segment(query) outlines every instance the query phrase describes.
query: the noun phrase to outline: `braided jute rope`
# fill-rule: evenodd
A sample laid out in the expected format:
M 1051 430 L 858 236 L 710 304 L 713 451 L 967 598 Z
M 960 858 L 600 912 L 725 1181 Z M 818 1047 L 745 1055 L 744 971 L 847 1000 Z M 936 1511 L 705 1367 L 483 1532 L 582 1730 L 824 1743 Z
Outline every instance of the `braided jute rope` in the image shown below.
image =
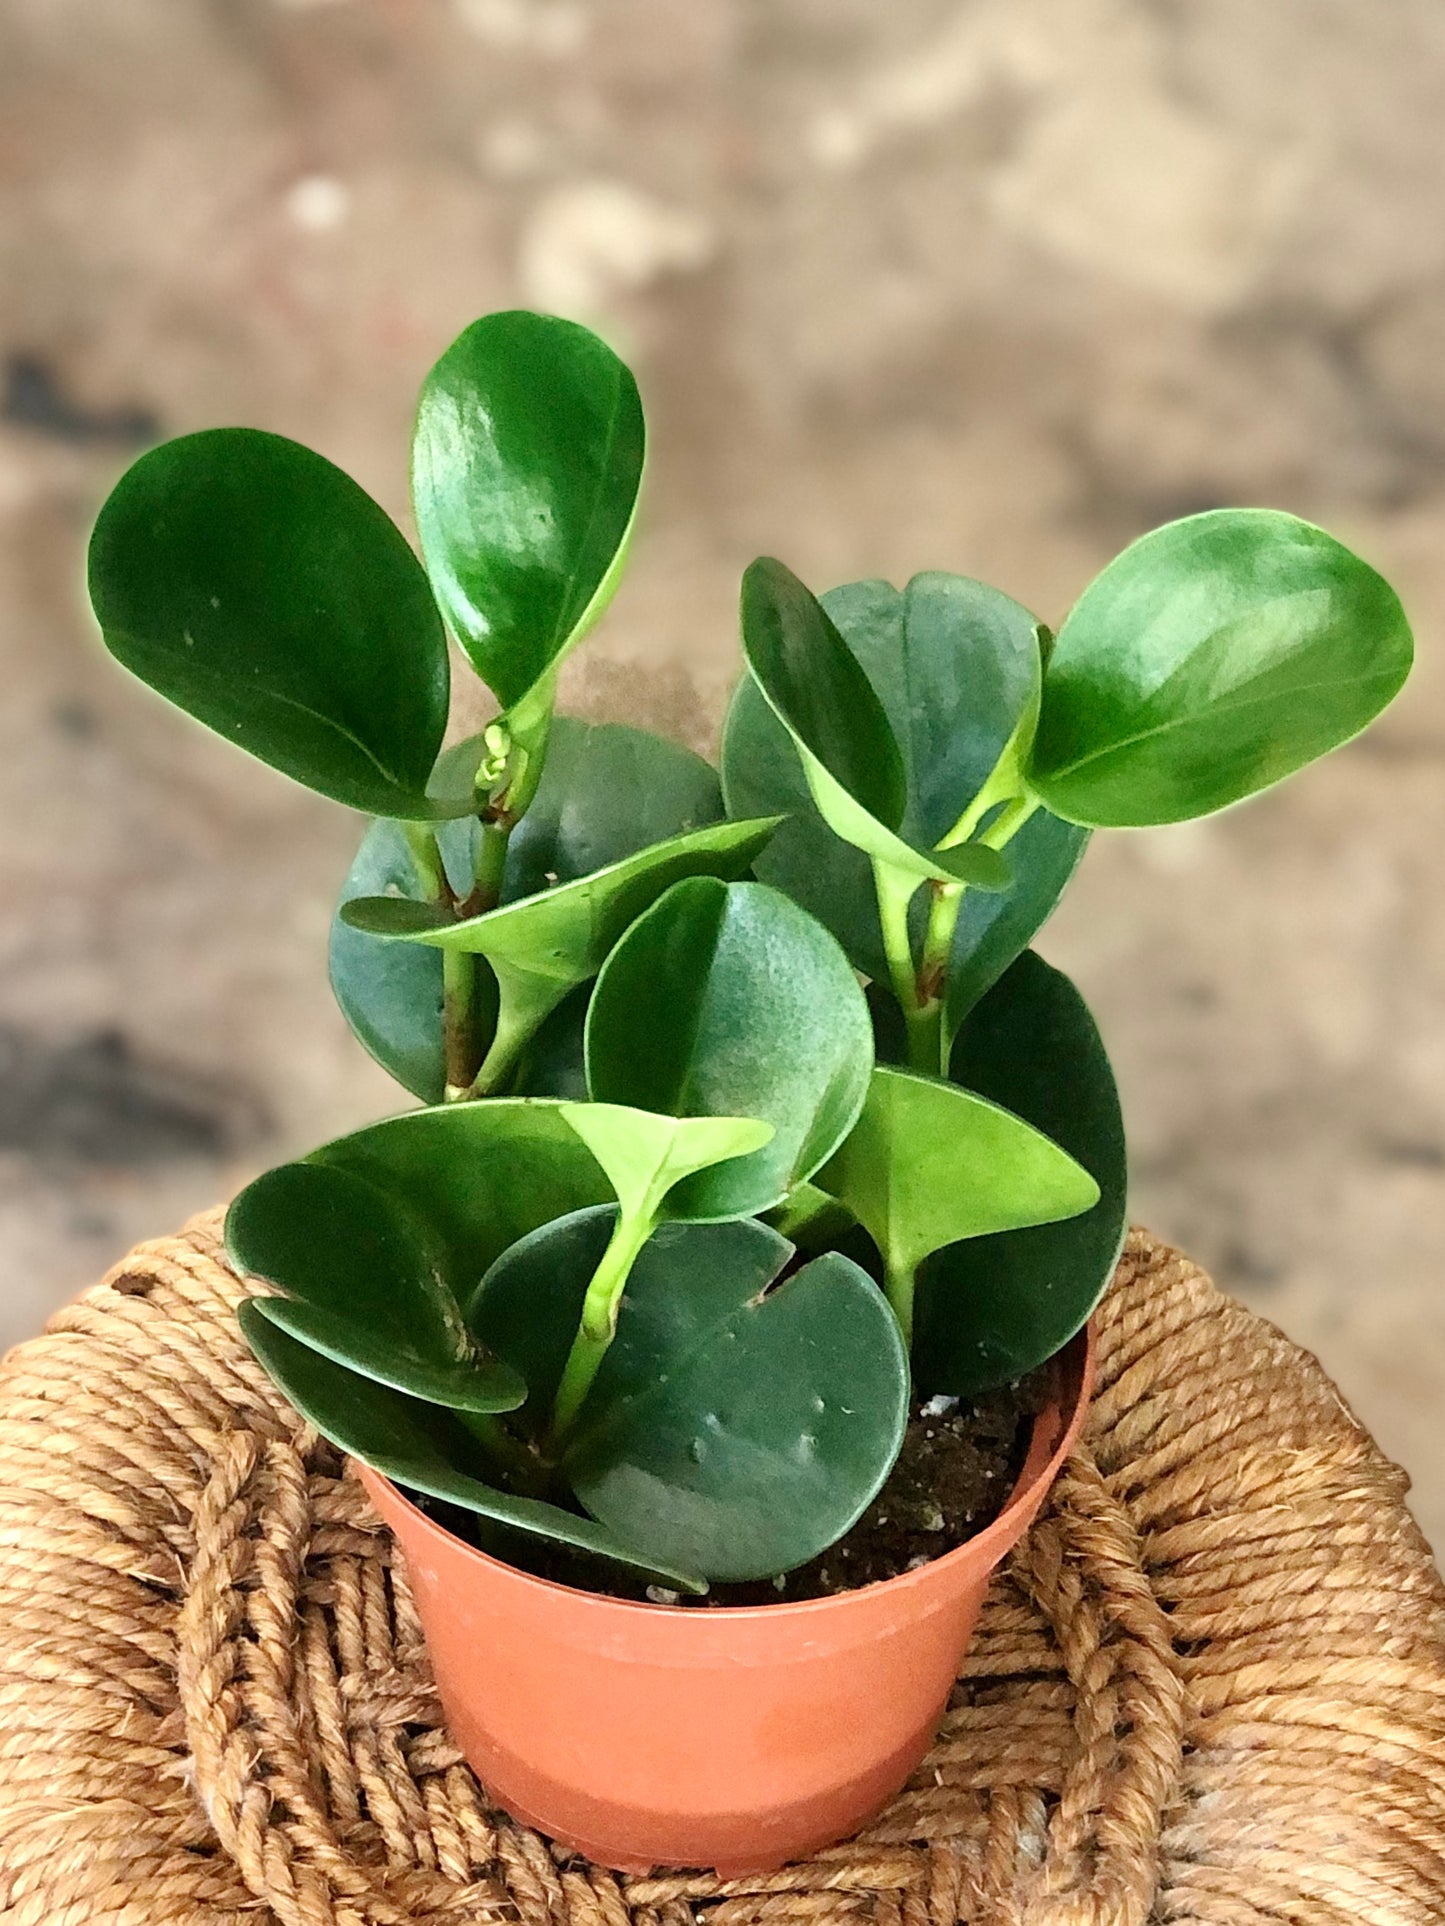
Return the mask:
M 337 1457 L 282 1404 L 240 1342 L 232 1311 L 238 1295 L 211 1216 L 137 1251 L 0 1369 L 0 1918 L 9 1926 L 250 1926 L 399 1926 L 504 1921 L 526 1926 L 844 1926 L 1143 1926 L 1148 1923 L 1424 1926 L 1445 1920 L 1445 1594 L 1403 1505 L 1404 1476 L 1381 1458 L 1314 1361 L 1224 1296 L 1187 1260 L 1136 1232 L 1100 1317 L 1100 1380 L 1087 1434 L 1048 1511 L 995 1586 L 939 1741 L 908 1789 L 863 1839 L 780 1873 L 723 1886 L 709 1875 L 623 1879 L 576 1861 L 494 1814 L 442 1728 L 411 1602 L 383 1531 Z

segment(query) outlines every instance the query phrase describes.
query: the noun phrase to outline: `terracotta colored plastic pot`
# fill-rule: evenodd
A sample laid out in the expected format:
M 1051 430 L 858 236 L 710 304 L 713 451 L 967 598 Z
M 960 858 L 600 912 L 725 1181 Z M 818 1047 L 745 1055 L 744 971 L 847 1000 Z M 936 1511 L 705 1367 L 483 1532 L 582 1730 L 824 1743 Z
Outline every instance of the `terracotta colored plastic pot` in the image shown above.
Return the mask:
M 725 1875 L 769 1869 L 859 1830 L 901 1786 L 930 1744 L 994 1569 L 1032 1523 L 1083 1422 L 1092 1376 L 1092 1344 L 1083 1333 L 1055 1360 L 1056 1396 L 1038 1419 L 1019 1484 L 996 1522 L 954 1552 L 898 1578 L 821 1600 L 747 1608 L 664 1607 L 609 1599 L 531 1577 L 464 1544 L 416 1508 L 382 1476 L 359 1466 L 367 1491 L 402 1545 L 450 1730 L 491 1795 L 513 1815 L 600 1863 L 632 1872 L 654 1866 L 715 1868 Z

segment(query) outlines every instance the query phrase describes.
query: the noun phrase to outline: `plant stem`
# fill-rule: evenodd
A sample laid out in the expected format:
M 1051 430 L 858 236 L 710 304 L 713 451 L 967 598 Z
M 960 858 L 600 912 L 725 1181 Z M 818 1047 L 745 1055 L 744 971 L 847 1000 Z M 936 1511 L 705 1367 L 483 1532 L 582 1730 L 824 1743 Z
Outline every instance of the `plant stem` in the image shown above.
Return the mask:
M 1012 800 L 985 834 L 979 839 L 982 844 L 995 850 L 1002 850 L 1033 816 L 1041 805 L 1037 797 L 1019 795 Z
M 540 1020 L 532 1011 L 519 1012 L 503 984 L 495 1032 L 465 1094 L 470 1100 L 497 1094 L 516 1066 L 524 1049 L 535 1033 Z
M 580 1411 L 613 1338 L 623 1291 L 634 1263 L 656 1224 L 655 1214 L 646 1212 L 621 1216 L 586 1293 L 580 1324 L 560 1382 L 553 1411 L 552 1439 L 563 1437 Z
M 916 1280 L 914 1270 L 890 1257 L 885 1257 L 885 1295 L 896 1317 L 906 1348 L 911 1351 L 913 1331 L 915 1286 Z
M 429 901 L 448 902 L 452 896 L 435 830 L 425 823 L 403 822 L 400 826 L 404 834 L 418 879 Z
M 477 959 L 471 953 L 444 948 L 442 952 L 445 1083 L 444 1100 L 449 1103 L 465 1100 L 477 1075 L 481 1051 L 478 1035 Z

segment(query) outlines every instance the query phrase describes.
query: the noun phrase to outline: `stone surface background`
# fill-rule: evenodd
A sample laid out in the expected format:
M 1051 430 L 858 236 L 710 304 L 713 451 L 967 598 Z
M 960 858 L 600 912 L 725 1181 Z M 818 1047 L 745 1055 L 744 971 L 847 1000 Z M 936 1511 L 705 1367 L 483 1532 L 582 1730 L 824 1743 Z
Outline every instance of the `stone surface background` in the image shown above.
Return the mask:
M 596 716 L 636 715 L 707 747 L 736 667 L 732 604 L 740 568 L 768 549 L 816 583 L 944 566 L 992 578 L 1054 620 L 1115 547 L 1160 519 L 1218 502 L 1272 502 L 1329 524 L 1397 578 L 1418 623 L 1422 661 L 1412 686 L 1378 731 L 1277 795 L 1199 827 L 1100 839 L 1043 948 L 1080 978 L 1116 1054 L 1133 1132 L 1137 1213 L 1320 1353 L 1386 1446 L 1416 1472 L 1418 1515 L 1445 1546 L 1445 876 L 1445 690 L 1437 641 L 1445 603 L 1445 17 L 1434 0 L 1273 0 L 524 0 L 6 0 L 0 24 L 0 1334 L 17 1338 L 139 1236 L 164 1231 L 263 1164 L 390 1108 L 394 1091 L 352 1045 L 330 1003 L 321 964 L 329 906 L 358 826 L 174 717 L 102 660 L 81 601 L 82 544 L 97 503 L 132 453 L 159 434 L 239 420 L 312 441 L 403 514 L 407 420 L 418 377 L 455 330 L 483 309 L 524 301 L 598 321 L 637 363 L 654 425 L 650 495 L 628 585 L 569 680 L 568 702 Z

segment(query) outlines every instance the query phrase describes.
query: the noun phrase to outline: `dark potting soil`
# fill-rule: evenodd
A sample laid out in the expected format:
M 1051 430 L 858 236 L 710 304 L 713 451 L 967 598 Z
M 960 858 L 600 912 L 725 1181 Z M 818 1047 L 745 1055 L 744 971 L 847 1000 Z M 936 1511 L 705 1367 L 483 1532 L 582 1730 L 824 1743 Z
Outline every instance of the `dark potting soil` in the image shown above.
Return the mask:
M 704 1598 L 695 1598 L 641 1583 L 602 1562 L 510 1533 L 495 1536 L 471 1513 L 413 1493 L 414 1503 L 458 1536 L 535 1575 L 579 1589 L 625 1599 L 708 1608 L 761 1605 L 821 1598 L 895 1577 L 946 1554 L 989 1525 L 1002 1508 L 1023 1468 L 1034 1418 L 1046 1403 L 1050 1377 L 1046 1370 L 972 1399 L 915 1401 L 898 1461 L 878 1496 L 849 1534 L 812 1562 L 778 1578 L 739 1584 L 715 1584 Z

